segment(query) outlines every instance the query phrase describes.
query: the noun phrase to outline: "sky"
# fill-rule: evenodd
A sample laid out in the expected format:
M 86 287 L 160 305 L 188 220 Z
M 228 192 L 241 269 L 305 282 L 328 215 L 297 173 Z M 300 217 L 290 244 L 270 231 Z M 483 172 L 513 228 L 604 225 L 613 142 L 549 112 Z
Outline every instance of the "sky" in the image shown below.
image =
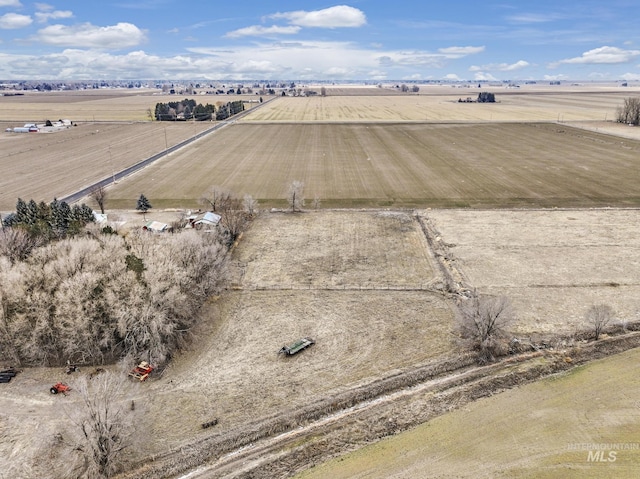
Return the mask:
M 562 1 L 454 0 L 353 0 L 345 2 L 244 0 L 240 2 L 165 0 L 100 0 L 33 2 L 25 0 L 0 0 L 0 80 L 266 80 L 327 81 L 362 80 L 378 82 L 403 80 L 518 81 L 537 80 L 598 81 L 640 81 L 640 3 L 636 0 L 566 0 Z

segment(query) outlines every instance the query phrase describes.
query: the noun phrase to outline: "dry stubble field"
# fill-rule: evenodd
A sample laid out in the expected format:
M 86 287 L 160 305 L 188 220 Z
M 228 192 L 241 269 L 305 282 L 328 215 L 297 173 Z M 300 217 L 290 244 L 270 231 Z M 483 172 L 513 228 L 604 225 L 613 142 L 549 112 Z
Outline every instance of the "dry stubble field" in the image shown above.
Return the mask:
M 606 303 L 614 309 L 616 322 L 640 321 L 640 240 L 638 234 L 640 209 L 614 209 L 582 210 L 561 209 L 557 210 L 511 210 L 489 211 L 467 210 L 433 210 L 424 213 L 439 232 L 469 283 L 483 293 L 508 296 L 512 301 L 519 320 L 514 326 L 515 333 L 548 335 L 556 332 L 567 334 L 584 329 L 584 313 L 594 303 Z
M 197 103 L 214 105 L 240 99 L 256 101 L 257 97 L 253 95 L 177 95 L 162 94 L 160 90 L 138 89 L 100 89 L 96 90 L 47 92 L 27 92 L 22 96 L 0 96 L 0 121 L 9 121 L 14 126 L 23 126 L 19 122 L 31 122 L 42 123 L 46 120 L 68 119 L 80 123 L 88 123 L 98 121 L 150 121 L 149 111 L 153 114 L 156 104 L 177 101 L 187 98 L 195 99 Z
M 84 123 L 56 133 L 12 133 L 0 132 L 0 167 L 3 173 L 0 179 L 0 211 L 14 210 L 17 198 L 49 202 L 55 197 L 61 198 L 100 180 L 108 178 L 116 172 L 133 165 L 212 126 L 211 123 L 192 123 L 127 122 L 123 123 Z M 131 208 L 135 207 L 135 200 L 126 205 Z
M 468 404 L 464 407 L 396 436 L 381 441 L 351 454 L 320 465 L 294 477 L 298 479 L 425 479 L 429 478 L 488 479 L 568 479 L 635 478 L 640 467 L 640 441 L 637 433 L 640 416 L 638 398 L 640 387 L 638 380 L 640 351 L 633 350 L 594 363 L 557 377 L 553 377 Z M 604 461 L 589 461 L 589 452 L 597 452 L 590 444 L 604 445 L 603 454 Z M 614 460 L 610 461 L 612 451 Z
M 196 201 L 211 185 L 217 185 L 241 195 L 250 194 L 264 206 L 284 207 L 288 185 L 295 179 L 305 182 L 305 195 L 309 201 L 318 195 L 323 207 L 427 207 L 549 207 L 640 206 L 638 155 L 640 151 L 640 141 L 615 137 L 555 124 L 531 123 L 487 124 L 260 124 L 238 123 L 219 131 L 156 163 L 110 190 L 111 207 L 127 208 L 142 192 L 159 207 L 196 206 Z
M 284 411 L 292 411 L 313 401 L 399 370 L 442 357 L 452 351 L 452 305 L 441 296 L 428 291 L 412 289 L 439 278 L 418 223 L 406 213 L 366 212 L 321 212 L 296 215 L 266 213 L 257 220 L 237 249 L 235 257 L 244 273 L 239 281 L 240 287 L 207 307 L 203 315 L 215 319 L 204 326 L 207 331 L 191 351 L 173 362 L 162 381 L 151 386 L 157 391 L 154 423 L 165 440 L 188 440 L 199 425 L 213 415 L 220 418 L 220 431 L 228 431 Z M 316 344 L 299 356 L 285 358 L 276 354 L 281 346 L 306 336 L 315 338 Z M 163 394 L 167 381 L 172 381 L 171 392 Z M 174 425 L 169 432 L 165 427 L 167 419 Z M 200 396 L 206 407 L 199 407 Z M 177 400 L 181 408 L 171 407 Z
M 274 215 L 258 221 L 238 250 L 239 265 L 244 269 L 243 288 L 207 306 L 202 313 L 205 318 L 221 318 L 204 324 L 191 351 L 176 359 L 160 380 L 142 386 L 141 396 L 150 397 L 149 452 L 159 452 L 198 437 L 200 423 L 220 416 L 220 433 L 247 426 L 252 420 L 301 406 L 308 401 L 388 373 L 441 357 L 451 352 L 452 307 L 441 296 L 423 291 L 394 291 L 390 286 L 409 287 L 424 274 L 431 281 L 436 269 L 417 237 L 415 221 L 405 223 L 392 213 L 383 221 L 372 211 L 363 219 L 348 211 L 346 219 L 326 213 L 299 215 Z M 308 198 L 317 193 L 326 205 L 337 199 L 347 205 L 409 204 L 484 205 L 553 206 L 638 205 L 638 142 L 555 125 L 531 124 L 430 125 L 366 124 L 314 125 L 254 125 L 244 122 L 225 129 L 183 151 L 126 180 L 110 191 L 113 205 L 130 208 L 140 192 L 174 207 L 194 201 L 209 185 L 218 184 L 262 199 L 283 198 L 288 180 L 301 178 L 307 183 Z M 569 210 L 558 211 L 580 226 L 566 227 L 559 217 L 547 225 L 543 219 L 512 216 L 513 231 L 500 210 L 492 216 L 453 210 L 432 210 L 426 216 L 432 217 L 468 278 L 484 292 L 509 293 L 528 326 L 522 333 L 544 332 L 566 324 L 565 293 L 575 305 L 596 297 L 611 302 L 615 310 L 635 313 L 626 291 L 634 295 L 637 275 L 637 244 L 612 233 L 623 229 L 633 238 L 638 218 L 627 212 L 610 221 L 607 210 L 593 217 Z M 27 396 L 31 415 L 20 415 L 20 429 L 2 425 L 2 450 L 12 458 L 34 454 L 27 431 L 53 434 L 57 426 L 42 419 L 54 417 L 60 405 L 46 391 L 47 371 L 26 371 L 1 398 L 0 412 L 22 407 Z M 274 354 L 286 340 L 303 335 L 316 336 L 318 344 L 288 363 Z M 267 248 L 258 243 L 250 244 L 252 234 L 269 242 L 277 231 L 284 240 Z M 390 230 L 398 230 L 402 238 L 383 236 L 374 244 L 386 220 Z M 399 276 L 389 268 L 403 261 L 413 267 Z M 612 266 L 608 275 L 583 267 L 589 260 L 599 267 Z M 328 144 L 335 151 L 332 161 L 318 156 Z M 497 230 L 506 238 L 495 243 L 483 241 Z M 273 281 L 268 268 L 290 269 Z M 596 283 L 585 282 L 571 274 L 574 268 Z M 572 310 L 571 329 L 583 312 Z M 531 237 L 539 256 L 526 251 Z M 311 276 L 303 265 L 317 268 Z M 522 268 L 523 264 L 531 267 L 532 277 Z M 331 225 L 335 232 L 324 231 L 323 225 Z M 593 235 L 594 223 L 603 234 Z M 73 404 L 73 397 L 58 398 Z M 549 235 L 555 240 L 545 247 Z M 535 236 L 546 229 L 552 233 Z
M 420 228 L 409 212 L 377 211 L 327 211 L 298 214 L 264 213 L 251 228 L 235 253 L 239 289 L 210 304 L 202 314 L 217 320 L 204 326 L 192 351 L 174 361 L 161 380 L 153 383 L 152 427 L 159 451 L 193 439 L 199 423 L 220 417 L 219 434 L 243 429 L 256 421 L 296 409 L 368 381 L 457 354 L 453 302 L 436 293 L 410 289 L 431 286 L 442 279 Z M 585 328 L 580 322 L 585 306 L 596 299 L 611 305 L 617 313 L 615 321 L 637 319 L 639 252 L 637 241 L 630 239 L 640 218 L 638 210 L 485 211 L 433 210 L 419 212 L 435 225 L 470 285 L 483 293 L 508 295 L 514 302 L 518 320 L 513 332 L 520 337 L 548 336 L 554 332 L 569 333 Z M 557 392 L 554 410 L 527 406 L 547 436 L 557 438 L 554 424 L 576 405 L 575 394 Z M 573 440 L 623 441 L 633 438 L 616 427 L 617 418 Z M 301 355 L 287 359 L 276 356 L 277 349 L 289 339 L 305 336 L 314 337 L 318 343 Z M 524 434 L 517 444 L 524 450 L 539 448 L 558 456 L 555 465 L 567 456 L 555 449 L 557 442 L 531 443 L 531 435 Z M 547 458 L 535 455 L 516 465 L 533 470 L 547 465 Z M 397 467 L 416 468 L 430 478 L 428 466 L 409 458 Z M 466 475 L 477 472 L 462 460 L 455 466 Z M 516 416 L 522 408 L 517 401 L 513 407 L 495 406 Z M 462 451 L 465 444 L 448 435 L 446 440 Z M 500 468 L 500 458 L 492 457 L 486 469 Z M 635 413 L 624 420 L 639 424 L 640 415 Z M 373 460 L 384 460 L 384 453 L 373 452 Z M 610 266 L 609 274 L 599 272 L 604 263 Z M 468 421 L 480 421 L 479 416 L 470 413 Z M 633 394 L 620 386 L 621 395 Z M 597 384 L 589 384 L 585 390 L 597 389 Z M 443 472 L 450 462 L 441 460 Z M 518 450 L 508 449 L 509 453 L 518 456 Z M 410 442 L 402 446 L 413 452 Z M 616 405 L 616 418 L 622 413 Z
M 381 122 L 474 122 L 534 122 L 603 121 L 615 119 L 616 108 L 621 105 L 626 97 L 638 94 L 639 89 L 618 88 L 589 90 L 577 88 L 570 90 L 536 89 L 524 86 L 520 89 L 490 88 L 466 88 L 462 89 L 422 86 L 419 94 L 405 95 L 381 95 L 333 96 L 329 88 L 327 97 L 294 97 L 280 98 L 244 118 L 243 122 Z M 481 91 L 493 91 L 496 96 L 496 104 L 460 103 L 457 99 L 476 98 Z

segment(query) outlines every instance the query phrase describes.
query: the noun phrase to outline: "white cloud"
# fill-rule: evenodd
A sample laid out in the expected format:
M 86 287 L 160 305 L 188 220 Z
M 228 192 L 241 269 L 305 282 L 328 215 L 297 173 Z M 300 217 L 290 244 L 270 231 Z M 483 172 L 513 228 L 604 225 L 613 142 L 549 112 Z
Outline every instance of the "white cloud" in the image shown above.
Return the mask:
M 497 80 L 494 76 L 489 73 L 485 72 L 476 72 L 474 76 L 474 80 L 477 81 L 497 81 Z
M 526 67 L 530 65 L 529 63 L 523 60 L 521 60 L 512 64 L 502 63 L 496 64 L 476 65 L 472 65 L 469 69 L 469 71 L 513 71 L 521 69 Z
M 546 13 L 542 14 L 532 13 L 523 13 L 523 14 L 508 16 L 507 20 L 513 23 L 531 24 L 540 23 L 544 23 L 551 22 L 564 19 L 566 16 L 562 14 L 556 13 Z
M 20 1 L 18 0 L 0 0 L 0 7 L 21 7 L 22 5 Z
M 293 77 L 303 79 L 326 78 L 360 78 L 365 76 L 367 72 L 377 67 L 379 53 L 360 49 L 347 42 L 311 42 L 293 41 L 258 44 L 230 49 L 204 48 L 191 48 L 190 53 L 210 56 L 202 61 L 216 63 L 211 69 L 210 75 L 216 75 L 215 70 L 219 70 L 218 76 L 234 78 L 254 78 L 260 75 L 260 71 L 248 72 L 243 71 L 243 65 L 253 62 L 261 66 L 263 76 Z
M 631 61 L 640 55 L 640 50 L 624 50 L 617 47 L 604 46 L 599 48 L 593 49 L 583 53 L 580 57 L 577 57 L 561 60 L 550 65 L 550 67 L 554 67 L 560 64 L 613 64 L 626 63 Z
M 462 47 L 458 46 L 451 46 L 453 47 L 440 48 L 438 51 L 443 54 L 450 56 L 450 58 L 458 58 L 469 55 L 481 53 L 485 50 L 484 46 L 475 47 L 471 46 L 466 46 Z
M 297 34 L 302 28 L 298 26 L 277 26 L 265 27 L 256 25 L 239 29 L 226 34 L 225 37 L 230 38 L 235 38 L 247 36 L 258 36 L 285 35 Z
M 0 16 L 0 29 L 17 29 L 25 27 L 30 25 L 33 21 L 31 17 L 27 15 L 23 15 L 14 13 L 8 13 Z
M 127 23 L 121 23 L 111 26 L 101 27 L 95 26 L 89 23 L 85 23 L 73 26 L 57 25 L 48 26 L 38 31 L 34 39 L 40 42 L 51 45 L 103 49 L 117 49 L 133 47 L 138 45 L 145 41 L 146 37 L 145 33 L 133 24 Z
M 366 16 L 361 10 L 345 5 L 340 5 L 320 10 L 310 11 L 297 11 L 278 13 L 269 16 L 269 18 L 287 20 L 290 24 L 305 27 L 335 28 L 344 27 L 360 27 L 366 24 Z
M 428 70 L 444 68 L 452 62 L 452 55 L 417 50 L 409 51 L 372 49 L 349 42 L 298 41 L 256 42 L 248 45 L 231 47 L 189 47 L 184 55 L 165 57 L 152 55 L 141 50 L 125 54 L 113 54 L 95 46 L 106 47 L 122 46 L 120 35 L 113 38 L 103 37 L 96 27 L 90 27 L 88 36 L 84 36 L 75 29 L 62 30 L 66 35 L 57 35 L 49 29 L 42 29 L 38 37 L 45 38 L 44 32 L 51 32 L 51 44 L 55 45 L 63 42 L 82 44 L 82 49 L 75 47 L 54 54 L 40 55 L 0 55 L 0 78 L 14 78 L 35 79 L 42 78 L 42 72 L 46 72 L 47 79 L 91 79 L 100 78 L 129 79 L 150 78 L 184 80 L 202 79 L 207 80 L 225 80 L 229 79 L 252 80 L 259 78 L 294 78 L 302 80 L 326 79 L 335 80 L 360 78 L 387 79 L 417 78 L 442 77 Z
M 444 76 L 443 79 L 453 81 L 459 81 L 461 80 L 459 76 L 456 74 L 451 73 Z
M 628 81 L 636 81 L 640 80 L 640 74 L 636 73 L 626 73 L 622 75 L 621 75 L 620 79 L 621 78 Z
M 74 14 L 70 11 L 53 10 L 55 11 L 39 11 L 34 14 L 36 18 L 39 23 L 44 23 L 50 20 L 60 19 L 67 18 L 72 18 Z
M 556 75 L 545 75 L 542 77 L 546 80 L 553 81 L 563 80 L 567 80 L 568 78 L 568 76 L 564 74 L 560 74 Z

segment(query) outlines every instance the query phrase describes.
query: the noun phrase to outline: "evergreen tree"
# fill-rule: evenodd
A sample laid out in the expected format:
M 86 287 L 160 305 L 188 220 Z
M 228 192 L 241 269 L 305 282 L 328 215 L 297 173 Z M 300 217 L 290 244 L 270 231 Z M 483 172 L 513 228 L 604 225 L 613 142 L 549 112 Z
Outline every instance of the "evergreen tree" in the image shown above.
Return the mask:
M 15 223 L 23 224 L 27 224 L 28 212 L 28 208 L 26 203 L 23 199 L 19 198 L 18 199 L 16 204 Z
M 137 202 L 136 210 L 140 211 L 143 213 L 143 217 L 146 217 L 144 216 L 148 210 L 152 208 L 152 206 L 148 199 L 143 195 L 145 194 L 141 194 Z
M 493 93 L 487 92 L 480 92 L 478 96 L 477 102 L 482 103 L 491 102 L 491 103 L 495 102 L 495 96 Z

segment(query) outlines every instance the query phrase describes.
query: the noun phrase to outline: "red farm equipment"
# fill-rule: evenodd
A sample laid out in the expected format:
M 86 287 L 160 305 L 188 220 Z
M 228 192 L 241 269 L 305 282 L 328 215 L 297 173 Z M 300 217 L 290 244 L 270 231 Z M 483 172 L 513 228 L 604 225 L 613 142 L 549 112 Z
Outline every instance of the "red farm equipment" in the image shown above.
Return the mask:
M 153 370 L 155 368 L 145 361 L 142 361 L 133 369 L 129 372 L 129 376 L 142 382 L 146 380 Z
M 59 382 L 52 386 L 50 389 L 51 394 L 56 394 L 61 393 L 65 395 L 66 395 L 67 392 L 71 390 L 71 388 L 67 385 L 63 383 Z

